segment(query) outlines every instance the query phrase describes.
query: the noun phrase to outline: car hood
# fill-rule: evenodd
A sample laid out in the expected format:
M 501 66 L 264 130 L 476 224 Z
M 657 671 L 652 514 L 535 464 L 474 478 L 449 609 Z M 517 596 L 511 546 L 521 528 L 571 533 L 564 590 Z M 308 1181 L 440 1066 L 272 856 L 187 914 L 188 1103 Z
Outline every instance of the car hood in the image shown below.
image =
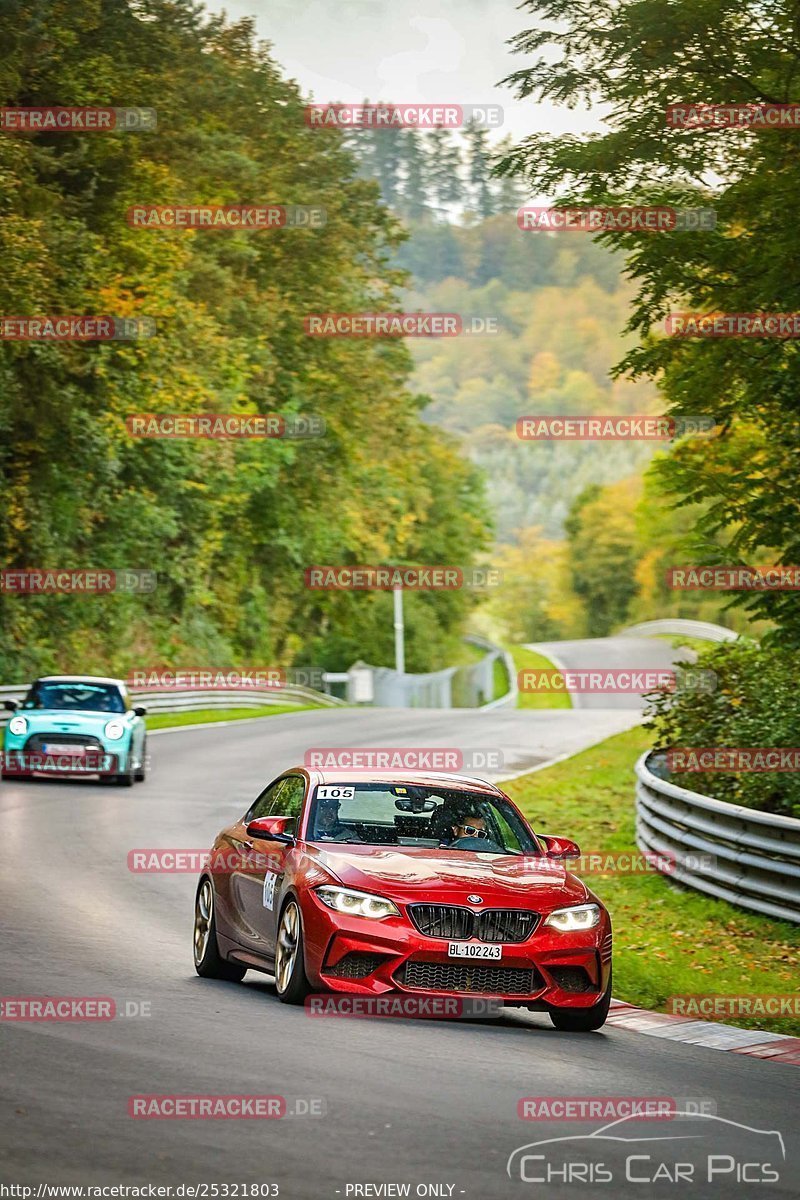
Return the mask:
M 307 852 L 318 864 L 348 887 L 375 892 L 401 902 L 435 901 L 464 904 L 468 895 L 479 894 L 484 903 L 519 907 L 583 903 L 590 895 L 586 886 L 556 861 L 515 855 L 491 856 L 471 852 L 440 849 L 359 847 L 315 844 L 307 847 Z
M 28 721 L 28 732 L 68 733 L 77 732 L 101 735 L 107 723 L 115 719 L 125 724 L 130 724 L 126 714 L 118 714 L 85 710 L 56 710 L 38 709 L 34 710 L 20 709 L 16 715 L 22 716 Z

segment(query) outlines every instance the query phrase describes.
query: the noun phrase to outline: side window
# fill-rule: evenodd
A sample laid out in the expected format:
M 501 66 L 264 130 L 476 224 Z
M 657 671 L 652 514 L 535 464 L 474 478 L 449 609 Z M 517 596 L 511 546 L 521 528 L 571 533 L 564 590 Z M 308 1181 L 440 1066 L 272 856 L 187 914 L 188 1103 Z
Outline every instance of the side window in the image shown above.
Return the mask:
M 284 786 L 281 791 L 274 811 L 276 815 L 286 815 L 293 818 L 295 830 L 301 812 L 302 804 L 305 793 L 306 782 L 302 777 L 290 776 L 284 782 Z
M 268 786 L 260 795 L 246 815 L 245 822 L 271 815 L 278 812 L 275 805 L 286 780 L 282 778 Z
M 491 816 L 499 829 L 501 834 L 501 843 L 506 850 L 518 852 L 522 849 L 519 837 L 502 813 L 497 808 L 491 807 Z

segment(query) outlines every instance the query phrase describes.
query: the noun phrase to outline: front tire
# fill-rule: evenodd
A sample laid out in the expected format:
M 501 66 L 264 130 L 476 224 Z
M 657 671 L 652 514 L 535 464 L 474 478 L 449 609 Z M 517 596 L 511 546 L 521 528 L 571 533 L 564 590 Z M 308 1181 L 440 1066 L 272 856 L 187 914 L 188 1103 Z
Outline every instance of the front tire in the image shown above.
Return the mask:
M 141 760 L 139 768 L 134 773 L 134 780 L 138 783 L 142 783 L 146 781 L 146 770 L 147 748 L 146 738 L 142 746 Z
M 298 903 L 294 898 L 290 898 L 282 911 L 277 934 L 275 973 L 276 987 L 279 999 L 284 1003 L 296 1005 L 302 1004 L 311 989 L 305 973 L 302 917 Z
M 600 1001 L 596 1004 L 587 1008 L 550 1008 L 549 1013 L 552 1022 L 556 1029 L 567 1032 L 585 1032 L 594 1031 L 602 1027 L 607 1019 L 612 993 L 612 981 L 610 975 L 608 985 Z
M 193 945 L 194 967 L 200 977 L 236 982 L 241 982 L 248 968 L 227 961 L 220 955 L 217 940 L 213 888 L 209 879 L 205 878 L 200 883 L 196 894 Z

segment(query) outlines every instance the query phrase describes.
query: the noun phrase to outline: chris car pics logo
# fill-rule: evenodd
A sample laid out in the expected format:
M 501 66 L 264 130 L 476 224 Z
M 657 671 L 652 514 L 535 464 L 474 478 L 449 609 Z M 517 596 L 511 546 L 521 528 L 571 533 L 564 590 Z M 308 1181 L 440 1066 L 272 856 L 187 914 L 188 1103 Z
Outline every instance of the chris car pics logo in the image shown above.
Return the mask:
M 664 1129 L 651 1115 L 643 1125 L 641 1114 L 633 1114 L 608 1123 L 590 1133 L 540 1139 L 515 1149 L 507 1160 L 507 1176 L 524 1184 L 578 1184 L 611 1185 L 606 1195 L 614 1195 L 613 1186 L 625 1183 L 626 1189 L 647 1198 L 658 1185 L 681 1186 L 686 1190 L 715 1183 L 723 1196 L 734 1185 L 754 1186 L 779 1182 L 786 1157 L 784 1140 L 780 1131 L 759 1129 L 704 1112 L 674 1111 L 663 1115 L 668 1124 Z M 730 1192 L 747 1198 L 754 1193 Z

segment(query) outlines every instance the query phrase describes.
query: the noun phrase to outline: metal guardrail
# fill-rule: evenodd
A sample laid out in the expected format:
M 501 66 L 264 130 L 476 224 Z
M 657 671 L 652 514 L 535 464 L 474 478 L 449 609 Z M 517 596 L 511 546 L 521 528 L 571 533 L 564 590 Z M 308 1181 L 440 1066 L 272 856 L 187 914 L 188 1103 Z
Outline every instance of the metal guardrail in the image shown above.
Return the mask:
M 715 642 L 735 641 L 739 636 L 736 632 L 714 623 L 696 620 L 676 618 L 664 618 L 641 623 L 628 627 L 620 631 L 620 636 L 650 636 L 662 634 L 667 635 L 685 636 Z
M 468 637 L 465 640 L 487 651 L 485 656 L 478 662 L 443 669 L 429 673 L 401 673 L 391 668 L 359 663 L 357 667 L 371 671 L 374 685 L 374 702 L 376 706 L 400 708 L 488 708 L 516 701 L 516 679 L 510 657 L 499 647 L 478 637 Z M 498 658 L 504 661 L 509 683 L 509 692 L 494 702 L 494 663 Z
M 482 705 L 480 710 L 485 712 L 498 708 L 510 707 L 515 709 L 518 695 L 517 673 L 510 653 L 487 640 L 477 636 L 468 636 L 465 640 L 474 645 L 484 649 L 491 655 L 489 669 L 491 673 L 492 685 L 489 694 L 493 693 L 493 673 L 494 663 L 497 658 L 502 659 L 508 683 L 508 690 L 500 697 Z
M 132 699 L 146 707 L 149 713 L 179 713 L 210 709 L 257 708 L 273 705 L 313 703 L 325 706 L 344 706 L 346 702 L 336 697 L 300 685 L 287 685 L 279 688 L 269 689 L 232 689 L 228 690 L 208 689 L 185 690 L 167 689 L 129 689 Z M 22 699 L 28 691 L 29 684 L 0 687 L 0 704 L 7 699 Z M 0 727 L 4 726 L 12 714 L 0 709 Z
M 675 866 L 668 876 L 694 889 L 764 915 L 800 924 L 800 819 L 765 813 L 698 794 L 672 783 L 656 774 L 660 765 L 657 751 L 644 753 L 636 765 L 636 841 L 640 849 L 669 857 Z

